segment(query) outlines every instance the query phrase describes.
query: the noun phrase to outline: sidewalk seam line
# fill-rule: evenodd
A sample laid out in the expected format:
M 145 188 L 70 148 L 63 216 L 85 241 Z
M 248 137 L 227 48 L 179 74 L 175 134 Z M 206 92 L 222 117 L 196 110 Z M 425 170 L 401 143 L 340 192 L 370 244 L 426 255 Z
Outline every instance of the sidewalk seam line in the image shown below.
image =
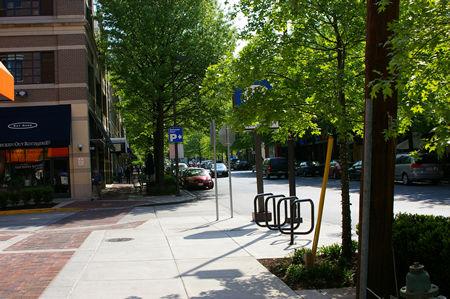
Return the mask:
M 156 218 L 158 221 L 159 226 L 164 235 L 165 238 L 171 253 L 173 262 L 174 262 L 177 269 L 179 279 L 180 279 L 187 298 L 190 298 L 184 281 L 180 271 L 179 266 L 177 262 L 173 252 L 172 247 L 165 232 L 159 219 L 158 214 L 155 208 L 154 209 Z

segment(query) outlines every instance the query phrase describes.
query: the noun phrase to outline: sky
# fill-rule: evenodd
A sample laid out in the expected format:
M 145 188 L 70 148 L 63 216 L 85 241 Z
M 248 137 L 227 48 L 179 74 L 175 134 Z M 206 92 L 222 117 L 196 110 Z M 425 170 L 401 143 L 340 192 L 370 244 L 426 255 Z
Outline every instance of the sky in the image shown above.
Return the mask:
M 225 12 L 232 11 L 233 11 L 233 5 L 238 4 L 240 0 L 218 0 L 219 5 Z M 243 14 L 239 12 L 234 20 L 234 27 L 238 29 L 239 30 L 243 29 L 247 23 L 247 19 L 246 18 Z M 234 53 L 235 57 L 238 54 L 247 43 L 247 42 L 242 40 L 238 40 L 236 49 Z

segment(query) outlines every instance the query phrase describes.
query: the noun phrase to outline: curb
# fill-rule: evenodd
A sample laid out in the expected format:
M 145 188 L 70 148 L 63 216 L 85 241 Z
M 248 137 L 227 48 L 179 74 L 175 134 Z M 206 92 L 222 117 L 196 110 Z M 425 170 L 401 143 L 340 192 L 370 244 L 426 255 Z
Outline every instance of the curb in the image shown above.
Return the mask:
M 80 211 L 84 209 L 76 208 L 44 208 L 42 209 L 34 209 L 18 210 L 0 211 L 0 215 L 14 215 L 23 214 L 42 213 L 61 212 L 67 212 Z
M 31 209 L 22 210 L 18 210 L 0 211 L 0 215 L 13 215 L 24 214 L 41 213 L 64 212 L 70 212 L 88 210 L 101 209 L 105 208 L 64 208 L 62 207 L 74 201 L 67 201 L 69 202 L 60 203 L 53 208 Z M 157 203 L 159 202 L 151 202 L 147 204 L 140 204 L 133 207 L 150 206 L 155 206 L 170 205 L 186 203 L 191 202 L 195 200 L 198 200 L 198 196 L 188 191 L 184 190 L 182 191 L 192 198 L 188 199 L 184 199 L 182 200 L 163 203 L 163 202 Z

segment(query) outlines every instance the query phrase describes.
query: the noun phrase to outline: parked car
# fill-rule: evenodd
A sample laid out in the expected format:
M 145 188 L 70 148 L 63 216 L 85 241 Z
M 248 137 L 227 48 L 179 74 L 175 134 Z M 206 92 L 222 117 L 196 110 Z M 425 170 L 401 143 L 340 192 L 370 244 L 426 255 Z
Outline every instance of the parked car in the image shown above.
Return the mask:
M 359 161 L 355 163 L 350 167 L 349 166 L 348 172 L 349 170 L 349 176 L 350 180 L 360 180 L 362 173 L 362 161 Z
M 280 157 L 276 157 L 278 158 L 268 158 L 264 159 L 263 164 L 263 175 L 268 179 L 269 179 L 274 176 L 276 176 L 279 178 L 283 176 L 287 178 L 288 176 L 288 163 L 286 158 Z
M 216 163 L 217 169 L 217 177 L 222 177 L 220 176 L 227 177 L 228 175 L 228 170 L 225 164 L 223 163 Z M 215 171 L 214 167 L 214 164 L 212 164 L 210 170 L 210 174 L 213 178 L 214 176 Z
M 305 161 L 299 163 L 297 167 L 296 165 L 295 172 L 295 174 L 298 176 L 314 176 L 317 174 L 319 174 L 319 163 L 316 161 Z
M 180 162 L 178 163 L 179 175 L 181 175 L 185 172 L 184 171 L 188 169 L 188 168 L 187 164 L 183 162 Z M 174 163 L 173 162 L 171 170 L 172 174 L 176 175 L 175 174 L 175 172 L 176 164 Z
M 182 177 L 180 178 L 181 184 L 184 188 L 189 189 L 195 188 L 212 189 L 214 185 L 214 184 L 210 175 L 208 171 L 204 169 L 200 168 L 189 168 L 184 172 Z
M 429 153 L 423 154 L 419 154 L 415 157 L 410 154 L 396 154 L 395 175 L 395 180 L 400 181 L 404 184 L 408 184 L 413 181 L 425 181 L 430 180 L 434 183 L 438 182 L 444 177 L 444 173 L 443 169 L 442 164 L 438 163 L 437 156 Z
M 241 160 L 239 160 L 236 164 L 234 169 L 237 170 L 249 170 L 251 169 L 251 165 L 247 162 L 249 161 Z
M 237 166 L 240 160 L 238 159 L 232 159 L 230 162 L 230 166 L 231 170 L 236 170 L 237 168 Z

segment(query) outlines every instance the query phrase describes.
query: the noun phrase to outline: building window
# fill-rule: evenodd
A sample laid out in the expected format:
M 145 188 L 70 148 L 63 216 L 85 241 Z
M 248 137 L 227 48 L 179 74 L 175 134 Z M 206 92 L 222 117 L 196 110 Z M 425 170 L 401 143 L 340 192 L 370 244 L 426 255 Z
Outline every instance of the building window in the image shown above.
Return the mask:
M 18 53 L 0 54 L 0 61 L 6 66 L 13 76 L 16 84 L 31 84 L 50 83 L 54 83 L 54 63 L 53 52 L 26 52 L 22 53 Z
M 6 0 L 6 16 L 35 16 L 40 15 L 40 0 Z
M 0 17 L 9 17 L 30 16 L 53 15 L 53 0 L 0 0 Z

